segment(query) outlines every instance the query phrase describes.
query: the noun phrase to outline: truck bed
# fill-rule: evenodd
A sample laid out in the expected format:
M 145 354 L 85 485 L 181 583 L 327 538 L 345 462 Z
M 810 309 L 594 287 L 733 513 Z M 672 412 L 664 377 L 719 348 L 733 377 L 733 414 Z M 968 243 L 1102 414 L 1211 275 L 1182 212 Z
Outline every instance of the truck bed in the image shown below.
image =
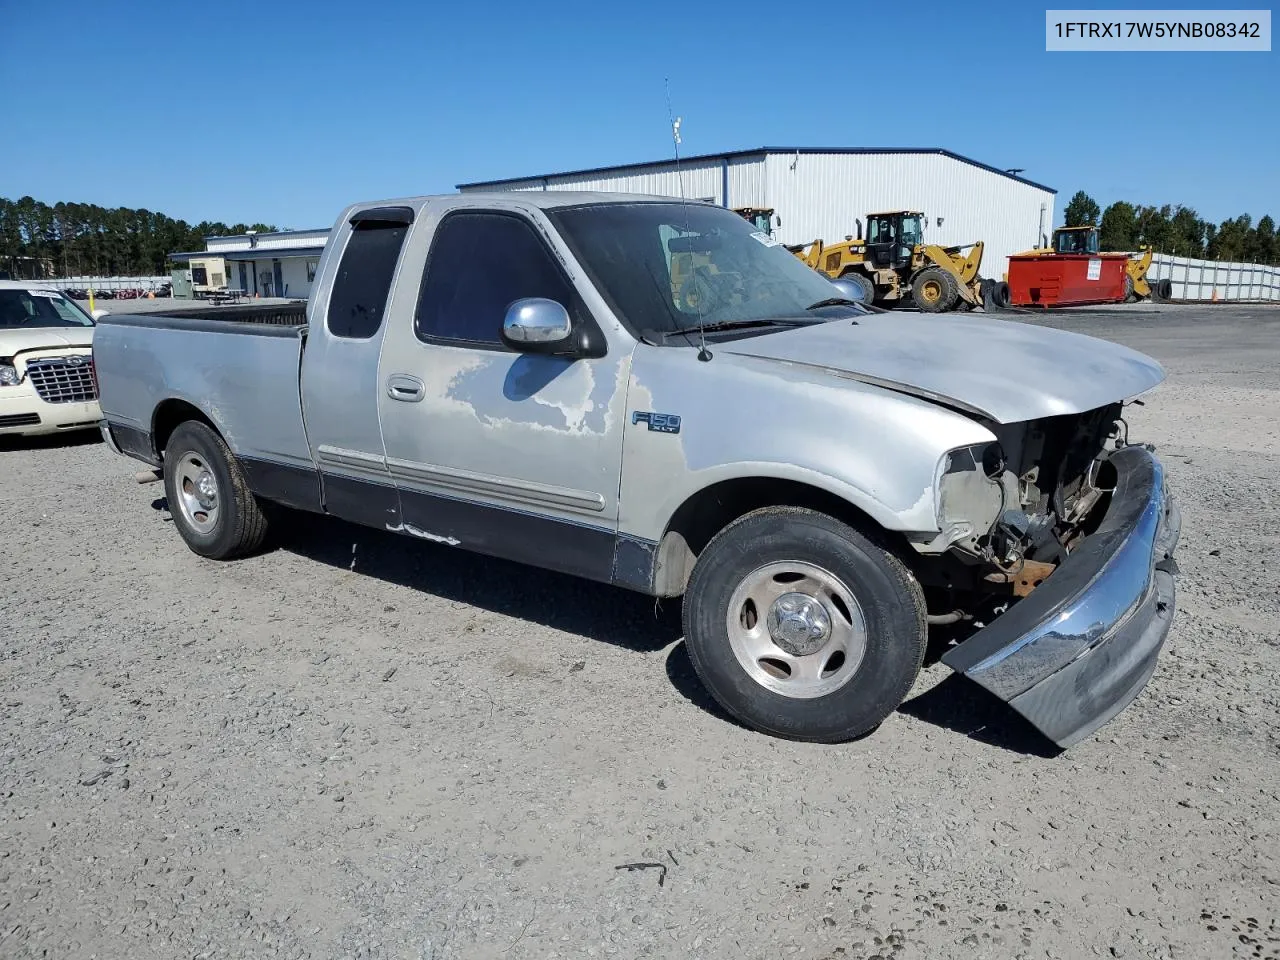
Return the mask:
M 288 316 L 278 307 L 210 308 L 201 312 L 228 318 L 216 319 L 188 315 L 107 315 L 100 320 L 95 333 L 93 355 L 100 384 L 102 413 L 117 435 L 155 453 L 155 434 L 168 410 L 185 402 L 209 417 L 239 459 L 253 461 L 268 461 L 313 469 L 304 428 L 299 388 L 299 375 L 305 328 L 300 321 L 287 325 L 272 317 Z
M 279 304 L 215 305 L 198 305 L 169 308 L 162 315 L 173 318 L 211 320 L 227 323 L 242 324 L 260 324 L 286 326 L 306 326 L 306 300 L 292 303 Z

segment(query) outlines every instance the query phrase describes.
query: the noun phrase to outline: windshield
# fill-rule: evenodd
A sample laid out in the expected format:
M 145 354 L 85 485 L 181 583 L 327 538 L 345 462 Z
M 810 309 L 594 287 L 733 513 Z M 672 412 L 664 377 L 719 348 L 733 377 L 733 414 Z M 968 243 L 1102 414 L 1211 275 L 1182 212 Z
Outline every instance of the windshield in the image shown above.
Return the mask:
M 1057 233 L 1057 247 L 1056 252 L 1071 254 L 1098 253 L 1098 235 L 1096 231 L 1090 230 L 1062 230 Z
M 920 216 L 908 216 L 903 218 L 903 233 L 902 242 L 913 247 L 918 245 L 922 242 L 923 236 L 922 222 Z
M 922 242 L 923 231 L 921 217 L 913 215 L 888 214 L 869 217 L 867 242 L 872 244 L 891 243 L 899 243 L 914 247 Z
M 665 335 L 696 330 L 700 322 L 706 325 L 789 319 L 823 320 L 823 314 L 808 312 L 816 305 L 840 295 L 827 278 L 805 265 L 782 245 L 729 210 L 702 204 L 663 203 L 605 204 L 547 210 L 548 214 L 591 277 L 632 333 L 649 340 L 661 340 Z
M 84 327 L 93 326 L 93 319 L 75 304 L 56 291 L 33 289 L 0 289 L 0 330 L 18 328 L 23 329 L 57 327 Z

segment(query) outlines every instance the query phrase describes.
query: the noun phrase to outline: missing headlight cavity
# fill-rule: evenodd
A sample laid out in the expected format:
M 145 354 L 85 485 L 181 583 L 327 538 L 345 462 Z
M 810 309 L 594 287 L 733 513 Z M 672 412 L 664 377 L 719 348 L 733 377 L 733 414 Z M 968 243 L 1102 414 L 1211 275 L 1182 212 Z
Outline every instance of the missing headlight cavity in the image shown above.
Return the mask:
M 973 548 L 990 530 L 1005 507 L 1009 492 L 1005 488 L 1003 451 L 997 442 L 951 451 L 946 469 L 939 481 L 939 523 L 950 541 L 967 541 Z
M 1121 408 L 1116 404 L 1077 414 L 1011 424 L 986 424 L 997 440 L 950 452 L 938 483 L 939 546 L 945 544 L 965 562 L 1010 569 L 1027 560 L 1059 563 L 1088 529 L 1088 519 L 1114 484 L 1114 472 L 1106 460 Z
M 986 445 L 982 452 L 981 459 L 982 471 L 986 477 L 993 480 L 999 478 L 1004 472 L 1006 464 L 1006 459 L 1003 447 L 996 442 Z

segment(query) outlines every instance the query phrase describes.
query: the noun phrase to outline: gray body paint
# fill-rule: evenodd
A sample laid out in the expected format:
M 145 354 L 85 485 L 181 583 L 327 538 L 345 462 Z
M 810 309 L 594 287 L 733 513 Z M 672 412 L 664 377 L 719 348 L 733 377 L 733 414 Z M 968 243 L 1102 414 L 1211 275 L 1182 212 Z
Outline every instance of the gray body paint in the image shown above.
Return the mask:
M 1085 410 L 1144 392 L 1164 378 L 1156 362 L 1115 344 L 1022 324 L 958 315 L 940 319 L 889 313 L 714 344 L 711 362 L 698 362 L 695 348 L 638 343 L 614 314 L 543 214 L 548 206 L 645 201 L 646 197 L 556 193 L 463 194 L 396 201 L 414 210 L 380 331 L 369 341 L 332 337 L 324 319 L 352 214 L 375 204 L 354 205 L 341 214 L 320 264 L 311 302 L 305 352 L 299 339 L 159 327 L 153 320 L 102 324 L 95 345 L 106 420 L 149 432 L 157 404 L 176 397 L 208 415 L 236 454 L 320 472 L 328 503 L 336 493 L 358 500 L 363 489 L 379 491 L 379 506 L 359 521 L 495 553 L 498 547 L 469 544 L 467 533 L 434 534 L 440 513 L 423 518 L 400 510 L 410 503 L 458 502 L 555 524 L 586 542 L 597 535 L 624 539 L 628 586 L 655 549 L 680 504 L 715 483 L 740 478 L 773 478 L 803 483 L 840 497 L 889 530 L 928 535 L 939 530 L 937 485 L 947 451 L 995 439 L 981 420 L 1007 423 Z M 547 241 L 603 333 L 607 348 L 603 357 L 574 360 L 420 341 L 412 330 L 420 283 L 435 227 L 445 213 L 458 209 L 505 211 L 528 219 Z M 387 393 L 392 376 L 412 376 L 424 385 L 420 402 L 400 402 Z M 680 432 L 660 432 L 632 419 L 636 411 L 680 416 Z

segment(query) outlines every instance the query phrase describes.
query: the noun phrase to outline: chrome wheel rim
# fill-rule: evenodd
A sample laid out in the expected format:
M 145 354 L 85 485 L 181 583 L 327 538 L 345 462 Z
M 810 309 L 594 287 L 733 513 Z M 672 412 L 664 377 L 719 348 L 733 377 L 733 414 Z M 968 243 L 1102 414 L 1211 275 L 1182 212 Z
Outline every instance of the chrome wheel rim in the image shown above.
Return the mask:
M 220 509 L 216 477 L 201 456 L 193 452 L 188 452 L 182 456 L 178 463 L 175 476 L 178 505 L 184 519 L 192 528 L 201 533 L 210 533 L 216 525 Z
M 781 561 L 763 565 L 746 576 L 731 595 L 725 619 L 731 646 L 740 665 L 755 682 L 779 695 L 808 700 L 827 695 L 843 687 L 856 674 L 865 654 L 867 635 L 865 616 L 851 590 L 838 578 L 821 567 L 801 561 Z

